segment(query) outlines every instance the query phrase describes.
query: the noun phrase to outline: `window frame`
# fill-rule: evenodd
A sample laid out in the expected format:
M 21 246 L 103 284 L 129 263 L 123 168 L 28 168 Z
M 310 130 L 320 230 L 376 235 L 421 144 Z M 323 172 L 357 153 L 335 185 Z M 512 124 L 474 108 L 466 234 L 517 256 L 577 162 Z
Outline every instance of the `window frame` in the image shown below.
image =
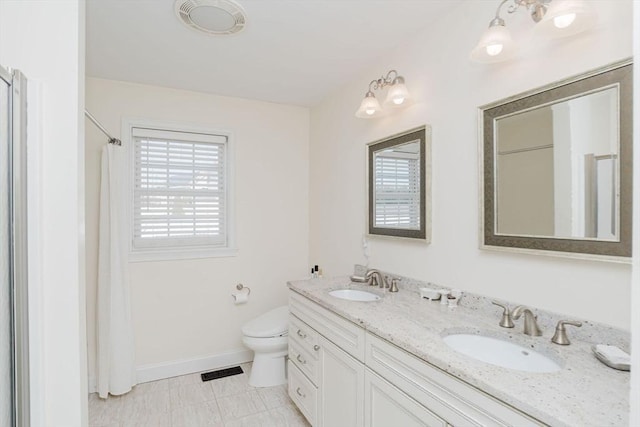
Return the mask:
M 122 129 L 123 143 L 121 148 L 125 150 L 126 162 L 126 188 L 123 192 L 126 198 L 123 202 L 127 214 L 126 229 L 126 237 L 128 241 L 129 255 L 129 261 L 134 262 L 189 259 L 224 257 L 236 256 L 238 252 L 235 233 L 234 162 L 235 156 L 233 131 L 217 129 L 208 126 L 138 118 L 127 117 L 122 119 Z M 192 246 L 148 247 L 135 247 L 133 232 L 134 228 L 135 152 L 135 138 L 132 134 L 134 128 L 144 128 L 163 131 L 207 134 L 226 137 L 225 152 L 226 227 L 227 241 L 226 246 L 196 245 Z

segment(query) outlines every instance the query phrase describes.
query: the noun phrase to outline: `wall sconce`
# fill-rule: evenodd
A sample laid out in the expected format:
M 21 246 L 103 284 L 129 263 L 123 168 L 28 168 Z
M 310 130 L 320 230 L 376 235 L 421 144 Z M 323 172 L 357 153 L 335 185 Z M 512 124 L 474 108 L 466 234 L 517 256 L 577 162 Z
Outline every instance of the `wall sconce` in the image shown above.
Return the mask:
M 561 37 L 573 35 L 591 28 L 595 22 L 595 12 L 582 0 L 502 0 L 497 9 L 495 17 L 490 23 L 488 29 L 484 32 L 477 45 L 471 53 L 471 59 L 476 62 L 485 63 L 499 62 L 507 59 L 515 53 L 516 46 L 500 14 L 501 8 L 508 2 L 512 2 L 506 11 L 511 14 L 522 8 L 527 9 L 536 25 L 534 31 L 538 34 L 550 37 Z
M 391 70 L 385 75 L 376 80 L 372 80 L 369 85 L 369 89 L 355 114 L 359 118 L 371 118 L 380 116 L 383 110 L 375 96 L 372 90 L 380 90 L 387 86 L 391 86 L 388 91 L 387 96 L 383 104 L 386 107 L 398 108 L 407 106 L 410 103 L 411 97 L 405 85 L 404 77 L 398 75 L 397 70 Z

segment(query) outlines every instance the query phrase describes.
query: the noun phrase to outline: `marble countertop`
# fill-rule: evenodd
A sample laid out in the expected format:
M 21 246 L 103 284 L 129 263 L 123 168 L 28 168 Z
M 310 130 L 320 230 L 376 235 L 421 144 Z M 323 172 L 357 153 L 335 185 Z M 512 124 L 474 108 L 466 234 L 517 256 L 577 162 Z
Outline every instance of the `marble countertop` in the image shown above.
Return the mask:
M 567 330 L 572 342 L 568 347 L 550 343 L 555 328 L 545 326 L 541 337 L 530 337 L 522 334 L 522 319 L 516 322 L 516 328 L 506 329 L 498 326 L 502 311 L 485 299 L 476 297 L 472 304 L 465 307 L 462 303 L 467 296 L 463 296 L 459 307 L 451 308 L 419 297 L 417 290 L 402 287 L 398 293 L 383 292 L 377 288 L 351 282 L 348 277 L 303 280 L 288 282 L 289 288 L 339 315 L 431 364 L 503 401 L 545 423 L 554 426 L 628 426 L 630 373 L 607 368 L 592 355 L 591 346 L 595 343 L 576 339 L 575 329 Z M 460 332 L 473 333 L 504 338 L 550 357 L 563 367 L 562 371 L 551 373 L 530 373 L 507 369 L 478 361 L 463 355 L 448 347 L 441 338 L 446 335 Z M 358 302 L 339 299 L 328 295 L 328 291 L 345 288 L 366 290 L 384 296 L 380 300 L 371 302 Z M 589 323 L 579 329 L 589 329 Z

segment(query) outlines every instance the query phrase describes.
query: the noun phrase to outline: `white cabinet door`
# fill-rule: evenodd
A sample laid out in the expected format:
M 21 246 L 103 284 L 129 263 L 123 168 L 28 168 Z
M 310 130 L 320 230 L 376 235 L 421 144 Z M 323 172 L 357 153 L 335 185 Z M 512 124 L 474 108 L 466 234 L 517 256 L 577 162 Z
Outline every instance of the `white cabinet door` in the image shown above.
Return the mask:
M 336 346 L 324 337 L 320 336 L 320 366 L 319 370 L 320 378 L 318 386 L 319 398 L 318 402 L 319 406 L 317 413 L 319 427 L 364 427 L 364 365 Z
M 392 426 L 413 427 L 446 427 L 447 423 L 424 407 L 370 370 L 365 368 L 365 426 L 370 427 L 388 427 Z

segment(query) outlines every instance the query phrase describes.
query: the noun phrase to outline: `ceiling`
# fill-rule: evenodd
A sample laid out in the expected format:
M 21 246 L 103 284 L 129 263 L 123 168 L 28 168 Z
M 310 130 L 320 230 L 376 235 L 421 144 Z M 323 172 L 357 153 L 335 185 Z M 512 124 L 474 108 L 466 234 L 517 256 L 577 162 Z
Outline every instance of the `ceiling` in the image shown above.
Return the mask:
M 370 64 L 437 19 L 439 14 L 458 5 L 460 0 L 237 0 L 246 11 L 247 24 L 243 32 L 228 36 L 213 36 L 197 32 L 180 23 L 174 12 L 174 0 L 87 0 L 87 37 L 86 72 L 88 76 L 162 86 L 272 102 L 305 106 L 314 106 L 331 92 L 360 74 Z

